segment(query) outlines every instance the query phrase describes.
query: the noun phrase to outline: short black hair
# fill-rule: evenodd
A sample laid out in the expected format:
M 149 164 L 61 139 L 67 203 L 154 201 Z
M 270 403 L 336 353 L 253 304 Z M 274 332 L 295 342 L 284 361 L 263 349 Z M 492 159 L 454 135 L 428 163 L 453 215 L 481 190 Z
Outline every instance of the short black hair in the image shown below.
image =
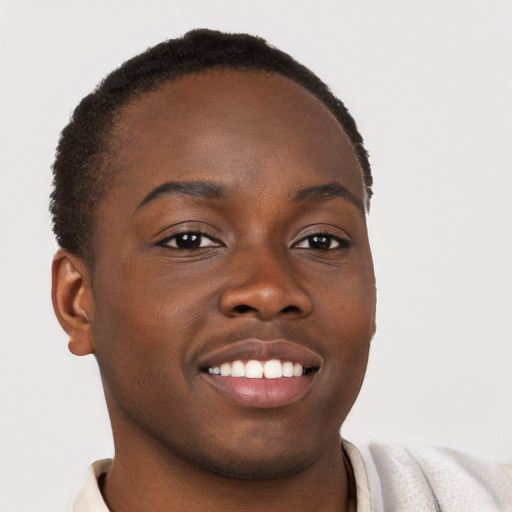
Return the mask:
M 103 168 L 109 153 L 110 138 L 117 114 L 134 96 L 153 91 L 164 82 L 175 81 L 184 76 L 221 68 L 237 70 L 260 71 L 279 74 L 295 82 L 318 98 L 337 119 L 353 145 L 362 170 L 368 205 L 372 192 L 372 178 L 368 155 L 355 122 L 344 105 L 317 76 L 290 56 L 268 44 L 264 39 L 246 34 L 231 34 L 205 29 L 196 29 L 187 32 L 184 36 L 161 43 L 128 60 L 102 80 L 91 94 L 83 98 L 75 110 L 69 123 L 61 133 L 53 166 L 53 189 L 50 199 L 50 207 L 55 235 L 60 246 L 90 262 L 94 261 L 94 235 L 97 206 L 108 186 L 112 173 Z

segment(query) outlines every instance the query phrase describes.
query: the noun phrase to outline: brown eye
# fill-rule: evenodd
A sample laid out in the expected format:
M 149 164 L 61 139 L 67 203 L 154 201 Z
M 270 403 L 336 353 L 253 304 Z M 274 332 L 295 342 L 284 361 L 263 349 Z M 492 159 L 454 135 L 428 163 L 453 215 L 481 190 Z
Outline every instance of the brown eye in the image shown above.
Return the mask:
M 331 246 L 334 241 L 331 237 L 323 235 L 315 235 L 307 238 L 307 240 L 311 249 L 315 249 L 326 250 L 332 248 Z
M 183 250 L 191 250 L 209 247 L 218 247 L 220 244 L 209 237 L 199 232 L 182 232 L 174 235 L 163 240 L 160 245 L 166 246 L 171 248 Z
M 338 249 L 343 248 L 347 248 L 351 245 L 347 240 L 324 233 L 318 234 L 311 235 L 299 241 L 294 247 L 302 249 L 309 249 L 323 251 Z

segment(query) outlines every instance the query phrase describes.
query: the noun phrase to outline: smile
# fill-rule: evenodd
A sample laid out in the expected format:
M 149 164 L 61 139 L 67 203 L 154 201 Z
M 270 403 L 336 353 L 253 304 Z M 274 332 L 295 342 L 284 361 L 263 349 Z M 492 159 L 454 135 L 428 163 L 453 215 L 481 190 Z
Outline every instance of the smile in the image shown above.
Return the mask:
M 245 363 L 240 360 L 224 363 L 219 366 L 211 367 L 207 369 L 208 373 L 225 377 L 232 377 L 241 378 L 245 377 L 251 379 L 270 379 L 297 377 L 304 375 L 307 370 L 300 363 L 288 361 L 283 362 L 278 359 L 271 359 L 266 361 L 250 360 Z
M 244 406 L 263 408 L 271 408 L 285 406 L 301 400 L 312 387 L 316 376 L 323 363 L 323 358 L 318 354 L 298 344 L 285 340 L 266 341 L 252 339 L 241 341 L 221 348 L 210 353 L 200 360 L 199 370 L 211 387 L 225 398 Z

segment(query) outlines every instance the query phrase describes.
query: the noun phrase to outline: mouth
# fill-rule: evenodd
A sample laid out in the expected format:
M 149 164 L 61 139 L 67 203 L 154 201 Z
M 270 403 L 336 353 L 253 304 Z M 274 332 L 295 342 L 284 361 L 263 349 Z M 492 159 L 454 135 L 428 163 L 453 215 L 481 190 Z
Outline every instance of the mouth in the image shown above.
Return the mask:
M 209 384 L 226 398 L 244 406 L 263 408 L 279 407 L 293 403 L 303 398 L 312 387 L 315 377 L 324 361 L 320 355 L 306 348 L 286 340 L 265 341 L 252 339 L 238 342 L 209 354 L 200 361 L 199 370 Z
M 287 361 L 281 361 L 278 359 L 272 359 L 265 361 L 260 361 L 252 359 L 247 361 L 238 360 L 231 362 L 226 362 L 214 367 L 203 368 L 200 370 L 215 375 L 219 375 L 223 377 L 245 378 L 252 379 L 270 379 L 300 377 L 318 371 L 318 367 L 312 367 L 306 368 L 301 364 L 297 362 Z

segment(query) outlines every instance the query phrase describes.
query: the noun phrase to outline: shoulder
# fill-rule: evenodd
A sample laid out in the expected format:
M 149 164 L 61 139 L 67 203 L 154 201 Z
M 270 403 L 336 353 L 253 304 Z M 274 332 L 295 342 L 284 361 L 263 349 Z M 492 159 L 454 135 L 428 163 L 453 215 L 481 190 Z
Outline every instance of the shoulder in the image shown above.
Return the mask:
M 352 445 L 352 454 L 347 450 L 351 460 L 358 457 L 363 465 L 372 512 L 404 511 L 427 512 L 481 512 L 512 511 L 512 466 L 501 466 L 476 456 L 450 449 L 400 446 L 377 443 L 370 443 L 356 448 Z M 354 454 L 355 449 L 359 454 Z

